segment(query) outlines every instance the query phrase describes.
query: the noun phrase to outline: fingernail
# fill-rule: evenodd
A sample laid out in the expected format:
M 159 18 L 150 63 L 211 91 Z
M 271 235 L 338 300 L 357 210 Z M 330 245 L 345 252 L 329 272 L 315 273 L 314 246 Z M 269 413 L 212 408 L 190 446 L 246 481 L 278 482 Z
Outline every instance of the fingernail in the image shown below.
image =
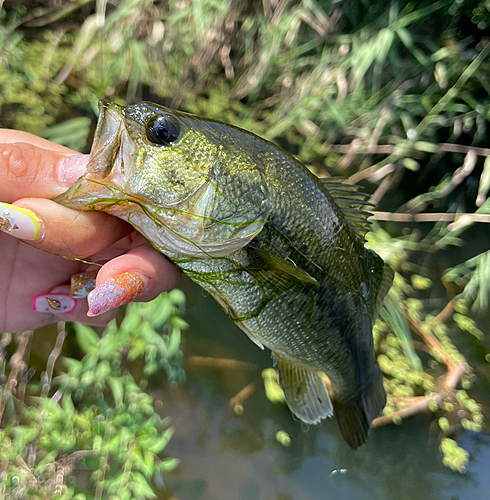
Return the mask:
M 64 294 L 47 294 L 45 295 L 39 295 L 34 298 L 33 305 L 33 311 L 45 313 L 43 312 L 58 314 L 70 313 L 77 307 L 77 301 L 68 295 Z
M 41 222 L 34 213 L 29 210 L 9 204 L 0 202 L 0 230 L 15 237 L 25 240 L 38 240 L 42 235 L 42 226 Z
M 58 180 L 65 185 L 70 186 L 79 178 L 86 173 L 86 169 L 90 155 L 73 155 L 64 157 L 58 161 Z
M 71 284 L 70 295 L 75 298 L 81 299 L 87 297 L 90 292 L 96 287 L 96 277 L 99 270 L 93 270 L 91 271 L 87 271 L 73 275 L 71 278 Z
M 88 296 L 88 301 L 89 307 L 88 316 L 96 316 L 104 313 L 112 309 L 128 303 L 144 291 L 146 284 L 144 278 L 139 273 L 133 272 L 128 272 L 112 278 L 103 284 L 96 287 Z

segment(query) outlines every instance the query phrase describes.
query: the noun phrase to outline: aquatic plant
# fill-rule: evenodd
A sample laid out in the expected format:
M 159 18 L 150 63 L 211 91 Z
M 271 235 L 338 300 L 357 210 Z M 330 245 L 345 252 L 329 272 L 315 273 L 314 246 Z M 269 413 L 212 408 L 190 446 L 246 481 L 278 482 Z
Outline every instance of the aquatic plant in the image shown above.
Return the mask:
M 0 391 L 0 412 L 2 427 L 0 431 L 0 497 L 14 500 L 27 498 L 93 500 L 107 498 L 126 500 L 155 498 L 155 488 L 164 486 L 164 474 L 174 469 L 179 463 L 178 459 L 165 457 L 163 452 L 174 431 L 169 421 L 154 408 L 159 405 L 145 390 L 152 375 L 164 372 L 170 381 L 181 381 L 184 376 L 182 368 L 181 331 L 186 325 L 181 318 L 185 298 L 180 290 L 173 290 L 149 303 L 129 305 L 122 321 L 112 320 L 100 337 L 91 327 L 75 324 L 67 330 L 62 322 L 39 380 L 29 359 L 33 332 L 29 331 L 14 335 L 3 334 L 0 339 L 0 368 L 4 384 Z M 74 332 L 83 355 L 81 359 L 68 357 L 63 351 L 68 336 Z M 17 344 L 11 357 L 6 354 L 13 340 Z M 140 371 L 135 365 L 140 361 Z

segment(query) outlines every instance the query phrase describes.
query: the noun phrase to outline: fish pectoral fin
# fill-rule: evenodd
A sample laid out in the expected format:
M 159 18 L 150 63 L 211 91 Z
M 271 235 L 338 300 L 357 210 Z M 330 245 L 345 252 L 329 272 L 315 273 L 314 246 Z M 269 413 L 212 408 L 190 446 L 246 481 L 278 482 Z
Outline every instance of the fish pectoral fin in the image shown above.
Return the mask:
M 383 386 L 383 378 L 379 370 L 377 376 L 372 384 L 361 392 L 355 397 L 347 401 L 334 401 L 333 405 L 336 417 L 342 436 L 353 449 L 356 449 L 366 441 L 372 420 L 376 418 L 382 411 L 386 403 L 386 395 Z
M 254 257 L 260 261 L 260 268 L 275 271 L 283 275 L 287 275 L 288 278 L 306 284 L 311 284 L 319 287 L 318 281 L 308 273 L 302 269 L 298 267 L 292 262 L 255 247 L 251 247 L 250 250 L 254 252 Z
M 374 305 L 374 310 L 372 316 L 373 324 L 386 296 L 392 285 L 394 277 L 394 271 L 389 265 L 385 263 L 381 276 L 379 280 L 376 292 L 376 297 Z
M 394 272 L 390 266 L 384 262 L 376 253 L 371 250 L 366 249 L 366 258 L 370 269 L 374 276 L 376 276 L 376 280 L 373 284 L 370 302 L 370 310 L 372 325 L 375 322 L 387 293 L 390 289 L 392 285 L 394 276 Z
M 309 424 L 315 424 L 320 422 L 324 418 L 332 416 L 333 412 L 333 407 L 325 385 L 318 372 L 304 368 L 277 355 L 278 354 L 272 353 L 274 365 L 278 373 L 280 385 L 284 392 L 287 405 L 296 417 L 302 421 Z

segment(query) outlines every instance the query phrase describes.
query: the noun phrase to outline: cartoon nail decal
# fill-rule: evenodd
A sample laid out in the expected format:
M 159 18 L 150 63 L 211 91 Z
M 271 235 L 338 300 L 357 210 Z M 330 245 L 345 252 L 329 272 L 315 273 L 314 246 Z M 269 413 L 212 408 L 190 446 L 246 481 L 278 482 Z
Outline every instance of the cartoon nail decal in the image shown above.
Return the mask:
M 76 299 L 64 294 L 47 294 L 43 295 L 39 295 L 34 298 L 33 305 L 33 310 L 37 312 L 47 313 L 62 314 L 73 312 L 77 305 Z

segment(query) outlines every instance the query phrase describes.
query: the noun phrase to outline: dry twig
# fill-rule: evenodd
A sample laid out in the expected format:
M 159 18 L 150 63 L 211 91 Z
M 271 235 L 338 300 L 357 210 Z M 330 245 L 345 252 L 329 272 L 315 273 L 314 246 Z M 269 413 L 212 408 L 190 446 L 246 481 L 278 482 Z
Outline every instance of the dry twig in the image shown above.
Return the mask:
M 55 363 L 61 353 L 62 348 L 66 335 L 65 322 L 58 322 L 58 333 L 55 345 L 52 351 L 49 356 L 47 363 L 46 370 L 43 374 L 43 382 L 41 396 L 43 397 L 47 397 L 49 392 L 51 382 Z
M 463 376 L 468 370 L 469 366 L 465 363 L 461 363 L 440 378 L 438 383 L 439 387 L 438 391 L 428 396 L 422 396 L 415 398 L 401 398 L 397 401 L 408 403 L 407 407 L 396 411 L 389 415 L 382 416 L 375 419 L 371 424 L 371 428 L 375 428 L 392 423 L 399 419 L 404 419 L 427 410 L 432 403 L 440 404 L 453 398 L 454 393 L 459 382 Z
M 371 219 L 375 220 L 399 222 L 454 222 L 461 218 L 464 218 L 472 222 L 490 223 L 490 214 L 462 213 L 404 213 L 382 212 L 373 212 Z
M 190 356 L 187 361 L 190 365 L 206 367 L 224 369 L 222 368 L 231 369 L 237 369 L 256 370 L 259 368 L 257 366 L 251 363 L 224 358 L 217 358 L 197 356 Z
M 254 393 L 257 387 L 258 382 L 262 380 L 260 376 L 258 378 L 246 386 L 237 393 L 234 397 L 230 399 L 230 405 L 233 409 L 238 404 L 242 404 L 247 399 Z
M 9 395 L 13 393 L 15 388 L 18 383 L 20 378 L 27 369 L 27 365 L 25 359 L 28 351 L 28 347 L 33 334 L 33 330 L 29 330 L 15 334 L 15 336 L 18 346 L 16 351 L 9 360 L 10 373 L 6 384 L 2 391 L 0 403 L 0 422 L 2 420 Z
M 441 152 L 447 152 L 465 154 L 469 153 L 470 151 L 477 155 L 486 157 L 490 156 L 490 148 L 485 148 L 458 144 L 444 143 L 439 144 L 434 144 L 435 148 L 434 153 Z M 396 148 L 391 145 L 379 145 L 375 147 L 361 145 L 356 148 L 357 154 L 392 154 Z M 352 150 L 352 144 L 346 144 L 344 145 L 333 145 L 328 148 L 329 151 L 337 152 L 343 154 L 349 154 Z

